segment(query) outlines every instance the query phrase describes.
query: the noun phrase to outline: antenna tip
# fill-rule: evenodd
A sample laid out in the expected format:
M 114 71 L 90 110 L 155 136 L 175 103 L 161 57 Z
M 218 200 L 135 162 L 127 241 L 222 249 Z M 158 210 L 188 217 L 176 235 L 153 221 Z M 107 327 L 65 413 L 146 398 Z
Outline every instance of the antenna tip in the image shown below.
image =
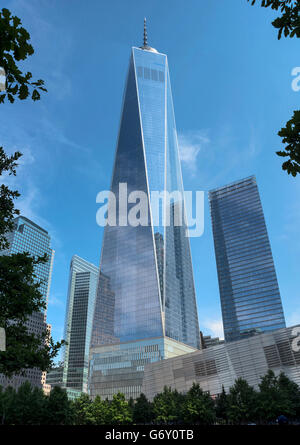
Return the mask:
M 146 17 L 144 17 L 144 31 L 143 42 L 143 46 L 141 47 L 140 48 L 148 50 L 148 51 L 157 52 L 155 49 L 148 46 L 147 28 L 146 21 Z

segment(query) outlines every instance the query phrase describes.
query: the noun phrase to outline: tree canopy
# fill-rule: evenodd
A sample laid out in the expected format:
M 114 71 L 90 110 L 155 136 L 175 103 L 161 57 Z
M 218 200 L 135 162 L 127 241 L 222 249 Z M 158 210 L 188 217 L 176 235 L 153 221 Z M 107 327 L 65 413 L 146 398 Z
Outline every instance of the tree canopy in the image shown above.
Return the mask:
M 32 72 L 23 73 L 20 67 L 20 62 L 25 60 L 35 52 L 30 42 L 30 34 L 22 25 L 21 19 L 12 15 L 8 9 L 4 8 L 0 12 L 0 66 L 4 69 L 6 77 L 6 90 L 0 94 L 0 103 L 4 103 L 5 99 L 8 98 L 9 102 L 13 103 L 16 98 L 23 100 L 31 96 L 32 100 L 36 101 L 40 99 L 40 91 L 47 91 L 44 85 L 44 82 L 41 78 L 36 81 L 32 81 Z
M 0 351 L 0 373 L 12 378 L 13 374 L 25 374 L 27 368 L 36 368 L 45 371 L 51 367 L 54 359 L 64 342 L 54 342 L 46 328 L 38 335 L 28 329 L 28 323 L 29 317 L 36 313 L 42 313 L 46 307 L 44 297 L 40 291 L 40 282 L 36 275 L 36 267 L 50 260 L 46 255 L 39 257 L 33 257 L 27 251 L 8 255 L 9 242 L 7 236 L 14 228 L 14 218 L 20 213 L 15 207 L 14 200 L 20 196 L 18 190 L 12 190 L 3 182 L 0 187 L 0 326 L 6 330 L 6 351 Z M 30 33 L 21 26 L 21 20 L 17 17 L 12 15 L 8 9 L 3 8 L 0 12 L 0 67 L 4 68 L 6 76 L 6 90 L 0 94 L 0 104 L 4 103 L 6 96 L 11 104 L 18 98 L 23 100 L 29 97 L 34 101 L 40 99 L 40 91 L 46 91 L 43 80 L 32 82 L 32 76 L 30 72 L 22 73 L 19 62 L 24 61 L 35 52 L 30 42 Z M 0 175 L 3 180 L 5 175 L 15 175 L 18 162 L 22 154 L 18 151 L 10 155 L 6 154 L 3 147 L 0 147 Z
M 292 37 L 300 38 L 300 0 L 257 0 L 258 4 L 260 2 L 262 7 L 266 8 L 270 8 L 276 11 L 280 11 L 281 15 L 274 20 L 272 24 L 278 31 L 278 39 L 280 40 L 282 36 L 294 38 Z M 281 129 L 278 134 L 282 139 L 282 144 L 288 144 L 283 151 L 277 151 L 276 154 L 282 157 L 288 157 L 289 159 L 282 164 L 282 169 L 288 173 L 295 177 L 300 171 L 300 109 L 294 112 L 293 117 L 287 122 L 286 126 Z M 246 0 L 253 5 L 256 5 L 256 0 Z
M 300 37 L 300 0 L 257 0 L 261 2 L 261 6 L 265 8 L 270 8 L 276 11 L 281 11 L 281 16 L 275 19 L 272 24 L 278 31 L 278 39 L 281 39 L 282 34 L 286 37 Z M 253 5 L 256 3 L 256 0 L 246 0 Z
M 289 157 L 289 159 L 282 164 L 282 169 L 287 171 L 287 173 L 295 177 L 300 171 L 300 110 L 294 112 L 292 119 L 287 122 L 286 126 L 279 131 L 278 134 L 282 139 L 282 144 L 288 144 L 284 149 L 284 151 L 277 151 L 277 155 L 283 157 Z
M 221 393 L 214 399 L 196 383 L 184 394 L 167 387 L 151 401 L 142 393 L 136 400 L 127 401 L 122 393 L 115 394 L 111 400 L 102 400 L 99 395 L 92 400 L 87 394 L 83 394 L 78 398 L 72 401 L 68 399 L 66 390 L 55 386 L 48 397 L 41 389 L 33 387 L 27 382 L 20 386 L 18 390 L 8 387 L 4 390 L 0 387 L 0 424 L 23 424 L 102 425 L 157 424 L 181 424 L 202 425 L 225 424 L 246 424 L 254 422 L 258 424 L 275 423 L 280 416 L 285 416 L 290 420 L 300 420 L 300 387 L 282 372 L 277 376 L 270 370 L 262 377 L 257 391 L 241 378 L 237 379 L 227 393 L 223 386 Z

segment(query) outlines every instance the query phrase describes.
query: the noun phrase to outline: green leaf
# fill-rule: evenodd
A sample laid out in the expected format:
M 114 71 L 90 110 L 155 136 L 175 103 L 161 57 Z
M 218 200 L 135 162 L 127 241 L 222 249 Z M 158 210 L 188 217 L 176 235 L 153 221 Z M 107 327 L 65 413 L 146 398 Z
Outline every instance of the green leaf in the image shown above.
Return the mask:
M 32 72 L 23 73 L 18 64 L 19 61 L 25 60 L 30 56 L 34 54 L 34 49 L 30 43 L 30 34 L 25 28 L 21 26 L 21 22 L 20 18 L 11 15 L 10 11 L 4 7 L 0 12 L 0 37 L 1 41 L 0 48 L 0 53 L 1 65 L 5 70 L 7 74 L 7 84 L 15 84 L 8 92 L 10 96 L 7 95 L 8 100 L 12 103 L 12 96 L 21 100 L 27 99 L 30 96 L 35 101 L 40 99 L 40 94 L 34 90 L 30 95 L 29 88 L 39 87 L 44 85 L 44 81 L 40 79 L 33 84 L 29 84 L 29 82 L 32 78 Z M 4 103 L 5 96 L 1 95 L 0 103 Z M 47 92 L 46 88 L 41 91 Z
M 18 95 L 19 99 L 23 100 L 27 98 L 29 94 L 29 90 L 27 85 L 26 84 L 22 84 L 19 89 L 19 93 Z
M 32 96 L 32 100 L 35 101 L 39 100 L 40 99 L 40 95 L 38 91 L 35 89 L 34 91 L 33 89 Z
M 12 94 L 8 93 L 8 95 L 7 95 L 10 102 L 10 103 L 14 103 L 14 98 Z

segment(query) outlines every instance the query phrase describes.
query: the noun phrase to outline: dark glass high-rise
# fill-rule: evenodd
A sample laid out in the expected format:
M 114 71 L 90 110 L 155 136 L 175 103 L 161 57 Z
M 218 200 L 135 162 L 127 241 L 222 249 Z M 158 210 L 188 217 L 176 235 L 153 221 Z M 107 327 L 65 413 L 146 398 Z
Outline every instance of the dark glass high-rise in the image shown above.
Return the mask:
M 71 260 L 70 269 L 68 294 L 65 321 L 64 338 L 66 342 L 64 350 L 64 364 L 61 385 L 66 388 L 68 396 L 71 399 L 78 397 L 83 393 L 87 393 L 88 379 L 89 355 L 89 350 L 94 311 L 95 299 L 98 277 L 98 267 L 95 266 L 76 255 L 74 255 Z M 60 375 L 57 368 L 48 380 L 54 380 L 54 376 Z
M 19 253 L 27 252 L 34 257 L 48 255 L 46 263 L 37 264 L 34 267 L 35 280 L 40 283 L 39 290 L 43 296 L 44 300 L 47 306 L 49 297 L 54 257 L 54 251 L 51 247 L 51 240 L 50 236 L 46 230 L 24 216 L 17 216 L 14 221 L 14 228 L 11 232 L 7 233 L 7 240 L 9 244 L 9 248 L 0 252 L 0 255 L 11 255 Z M 24 370 L 24 375 L 14 375 L 11 380 L 0 373 L 0 386 L 10 386 L 17 388 L 27 380 L 34 386 L 43 387 L 46 393 L 50 388 L 45 383 L 46 373 L 36 368 Z M 46 331 L 51 332 L 51 325 L 47 324 L 47 308 L 39 312 L 33 312 L 28 318 L 26 325 L 29 333 L 32 333 L 38 336 L 42 335 Z
M 225 341 L 231 341 L 236 340 L 262 332 L 285 328 L 285 322 L 282 305 L 273 258 L 262 207 L 255 177 L 250 177 L 210 191 L 209 194 L 213 232 L 223 320 Z

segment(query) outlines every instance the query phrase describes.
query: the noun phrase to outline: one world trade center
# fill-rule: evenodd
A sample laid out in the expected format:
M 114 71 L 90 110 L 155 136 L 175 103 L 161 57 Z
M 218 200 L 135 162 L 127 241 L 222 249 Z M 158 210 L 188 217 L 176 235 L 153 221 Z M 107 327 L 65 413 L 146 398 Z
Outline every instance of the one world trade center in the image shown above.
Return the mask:
M 200 347 L 198 319 L 190 247 L 185 218 L 178 225 L 176 214 L 185 212 L 182 179 L 167 56 L 148 46 L 146 29 L 144 29 L 144 46 L 132 48 L 124 94 L 120 125 L 110 191 L 116 196 L 117 214 L 121 214 L 120 184 L 125 185 L 128 195 L 134 191 L 143 192 L 148 198 L 149 224 L 135 226 L 127 224 L 106 225 L 104 231 L 98 285 L 94 313 L 90 351 L 89 390 L 93 398 L 97 395 L 110 399 L 117 392 L 125 393 L 126 399 L 138 397 L 141 391 L 145 364 L 195 351 Z M 169 225 L 154 219 L 155 210 L 150 196 L 153 191 L 167 192 L 174 198 L 162 201 L 160 210 L 169 216 Z M 130 213 L 133 203 L 128 202 L 126 212 Z

